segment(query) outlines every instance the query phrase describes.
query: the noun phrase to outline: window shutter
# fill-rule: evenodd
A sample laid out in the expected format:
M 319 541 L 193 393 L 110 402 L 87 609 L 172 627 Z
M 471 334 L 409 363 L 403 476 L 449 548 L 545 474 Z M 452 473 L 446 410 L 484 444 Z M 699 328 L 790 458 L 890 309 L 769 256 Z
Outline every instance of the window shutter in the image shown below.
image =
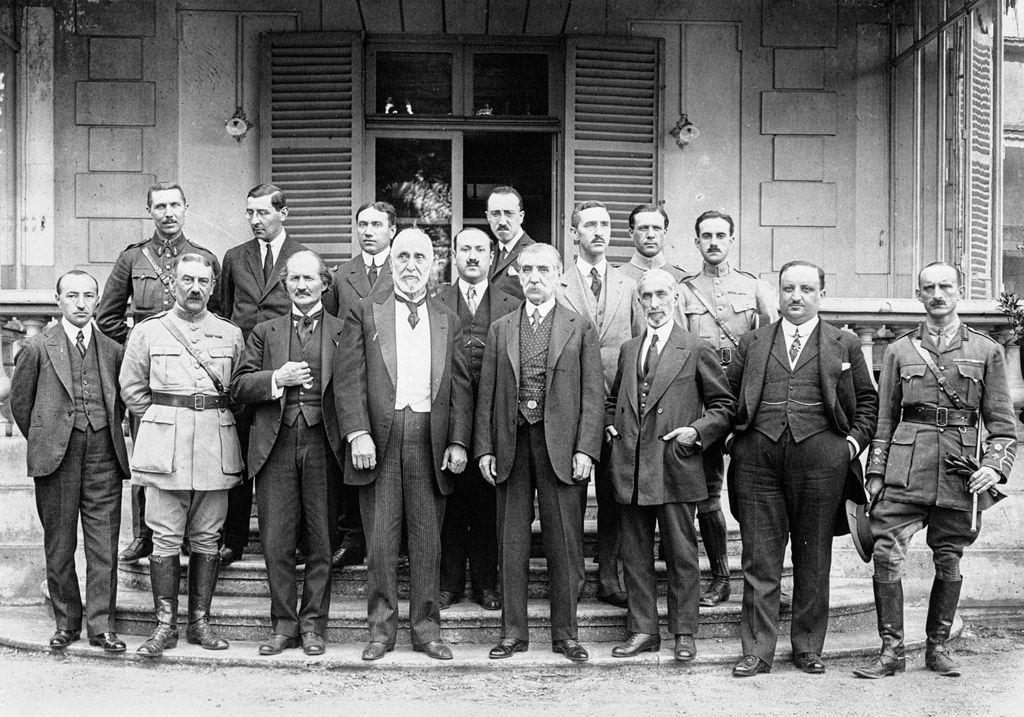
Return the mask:
M 572 208 L 576 203 L 596 199 L 607 206 L 612 219 L 612 238 L 606 256 L 614 263 L 628 261 L 634 249 L 628 230 L 628 215 L 635 206 L 656 201 L 659 182 L 661 39 L 636 37 L 626 39 L 588 37 L 568 40 L 566 91 L 566 209 L 564 222 L 568 246 Z
M 261 177 L 284 190 L 289 205 L 289 216 L 285 226 L 289 235 L 319 253 L 331 264 L 352 256 L 353 212 L 357 205 L 355 178 L 361 167 L 363 120 L 362 79 L 362 51 L 358 36 L 353 33 L 267 33 L 261 37 L 262 74 L 261 91 Z

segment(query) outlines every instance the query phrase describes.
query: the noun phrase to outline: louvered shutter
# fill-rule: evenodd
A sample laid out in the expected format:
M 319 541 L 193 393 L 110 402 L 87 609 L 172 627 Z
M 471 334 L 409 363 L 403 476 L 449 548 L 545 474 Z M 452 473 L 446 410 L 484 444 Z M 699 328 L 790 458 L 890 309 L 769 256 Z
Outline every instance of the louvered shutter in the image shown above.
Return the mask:
M 331 265 L 352 256 L 353 214 L 358 198 L 354 180 L 361 166 L 363 119 L 362 80 L 362 50 L 358 35 L 351 33 L 270 33 L 262 36 L 261 175 L 284 191 L 289 205 L 289 216 L 285 226 L 290 236 L 320 253 Z
M 658 194 L 658 179 L 661 41 L 655 38 L 571 38 L 567 48 L 566 113 L 566 195 L 565 229 L 568 242 L 572 208 L 576 203 L 597 199 L 607 206 L 612 219 L 612 240 L 606 256 L 614 263 L 628 260 L 634 250 L 628 230 L 628 215 L 636 205 L 654 202 Z

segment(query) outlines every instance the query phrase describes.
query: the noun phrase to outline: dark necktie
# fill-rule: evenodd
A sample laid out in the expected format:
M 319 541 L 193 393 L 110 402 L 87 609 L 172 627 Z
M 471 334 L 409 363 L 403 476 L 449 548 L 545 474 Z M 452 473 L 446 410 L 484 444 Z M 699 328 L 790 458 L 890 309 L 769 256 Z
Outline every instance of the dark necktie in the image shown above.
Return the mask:
M 789 357 L 791 365 L 795 365 L 801 350 L 801 341 L 798 328 L 794 333 L 794 337 L 789 352 Z
M 651 374 L 656 367 L 659 355 L 657 348 L 658 340 L 658 333 L 653 333 L 644 361 L 643 372 L 645 378 Z
M 411 328 L 415 329 L 420 320 L 417 309 L 425 303 L 426 295 L 417 301 L 410 300 L 396 293 L 396 299 L 406 304 L 409 310 L 408 321 Z
M 297 332 L 301 345 L 305 346 L 315 327 L 315 322 L 320 319 L 322 315 L 322 311 L 300 317 L 296 317 L 296 326 Z
M 273 271 L 274 264 L 271 245 L 267 242 L 265 245 L 265 256 L 263 266 L 264 287 L 270 282 Z
M 502 247 L 499 254 L 499 258 L 497 262 L 491 267 L 491 274 L 493 275 L 497 273 L 497 267 L 504 264 L 508 256 L 508 252 L 506 248 Z
M 377 266 L 373 263 L 371 263 L 368 270 L 368 278 L 371 288 L 374 286 L 377 280 L 379 273 Z
M 76 341 L 76 347 L 81 356 L 84 358 L 86 353 L 86 348 L 84 340 L 84 335 L 83 331 L 79 330 L 77 334 Z
M 591 289 L 596 299 L 599 299 L 602 287 L 602 283 L 600 275 L 596 267 L 593 267 L 590 272 L 591 280 Z

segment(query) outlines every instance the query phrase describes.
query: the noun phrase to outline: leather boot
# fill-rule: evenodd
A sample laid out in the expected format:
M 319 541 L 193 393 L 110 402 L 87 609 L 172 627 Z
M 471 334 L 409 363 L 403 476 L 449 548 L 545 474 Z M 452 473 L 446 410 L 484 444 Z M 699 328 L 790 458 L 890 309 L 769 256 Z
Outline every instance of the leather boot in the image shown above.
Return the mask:
M 158 625 L 147 641 L 138 648 L 137 653 L 145 657 L 154 658 L 162 656 L 164 650 L 176 648 L 179 635 L 177 626 L 178 592 L 180 576 L 180 562 L 178 556 L 162 556 L 150 555 L 150 575 L 156 615 Z
M 208 650 L 223 650 L 229 647 L 228 642 L 216 634 L 209 622 L 209 612 L 213 594 L 216 584 L 220 561 L 220 554 L 207 554 L 192 552 L 189 557 L 188 586 L 189 590 L 188 603 L 188 626 L 186 630 L 186 637 L 189 644 L 197 644 Z
M 712 580 L 705 592 L 701 595 L 699 603 L 701 607 L 713 607 L 728 599 L 730 595 L 730 571 L 727 550 L 727 531 L 725 518 L 723 513 L 720 509 L 709 513 L 699 513 L 697 517 L 701 535 L 711 566 Z
M 869 663 L 854 670 L 855 675 L 862 678 L 875 679 L 894 675 L 900 672 L 905 672 L 906 664 L 904 641 L 903 602 L 903 589 L 901 581 L 885 582 L 874 580 L 873 584 L 879 634 L 882 640 L 882 646 L 878 655 Z
M 957 677 L 961 675 L 960 666 L 951 658 L 946 644 L 948 640 L 959 599 L 963 579 L 955 581 L 945 581 L 936 577 L 932 586 L 926 623 L 926 633 L 927 639 L 925 660 L 927 668 L 943 676 Z

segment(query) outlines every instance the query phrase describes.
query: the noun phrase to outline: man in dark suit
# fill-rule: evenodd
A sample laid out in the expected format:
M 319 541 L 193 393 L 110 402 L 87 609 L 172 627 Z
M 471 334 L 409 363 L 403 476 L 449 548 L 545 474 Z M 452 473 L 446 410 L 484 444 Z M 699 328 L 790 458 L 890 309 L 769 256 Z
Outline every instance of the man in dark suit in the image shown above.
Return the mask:
M 408 531 L 410 571 L 410 625 L 413 649 L 436 659 L 452 659 L 451 648 L 441 639 L 439 601 L 440 539 L 446 497 L 454 491 L 456 474 L 463 472 L 472 428 L 472 399 L 466 356 L 458 349 L 463 340 L 459 318 L 425 291 L 435 253 L 429 236 L 417 229 L 407 229 L 396 236 L 391 252 L 394 275 L 394 291 L 378 293 L 358 304 L 346 317 L 340 349 L 335 355 L 335 398 L 340 420 L 340 434 L 346 438 L 352 463 L 345 468 L 345 483 L 358 486 L 368 550 L 367 594 L 370 641 L 361 655 L 364 660 L 378 660 L 395 646 L 398 624 L 397 561 L 403 523 Z
M 285 194 L 273 184 L 261 184 L 249 191 L 246 201 L 246 213 L 254 238 L 229 249 L 224 258 L 223 269 L 218 289 L 223 315 L 242 329 L 243 337 L 247 339 L 257 324 L 290 313 L 291 302 L 280 276 L 288 258 L 306 247 L 288 237 L 284 227 L 288 212 Z M 226 566 L 240 559 L 248 542 L 252 503 L 254 470 L 247 469 L 245 480 L 230 491 L 227 515 L 224 522 L 223 544 L 220 550 L 221 565 Z M 238 418 L 237 429 L 244 456 L 248 449 L 251 412 L 246 410 Z
M 492 190 L 487 201 L 487 219 L 492 232 L 497 240 L 496 257 L 491 266 L 489 277 L 492 285 L 522 301 L 524 297 L 522 285 L 518 276 L 517 263 L 519 254 L 524 247 L 535 243 L 521 227 L 525 216 L 522 197 L 517 190 L 509 186 L 501 186 Z
M 474 600 L 487 610 L 500 610 L 501 602 L 497 590 L 497 558 L 495 496 L 495 487 L 483 479 L 475 462 L 470 462 L 464 475 L 458 482 L 454 493 L 448 497 L 441 539 L 442 546 L 440 607 L 445 609 L 459 600 L 465 586 L 465 569 L 468 556 Z M 491 285 L 486 279 L 493 256 L 492 240 L 481 230 L 469 227 L 457 234 L 454 240 L 454 261 L 458 274 L 458 280 L 438 295 L 444 304 L 459 316 L 464 338 L 462 349 L 470 364 L 474 400 L 478 389 L 482 363 L 489 327 L 494 321 L 519 307 L 520 301 Z
M 687 663 L 697 655 L 694 637 L 698 631 L 700 578 L 694 517 L 697 503 L 708 495 L 702 450 L 727 434 L 736 405 L 713 346 L 680 328 L 673 320 L 677 299 L 675 278 L 665 269 L 652 269 L 641 276 L 637 290 L 648 327 L 644 335 L 628 340 L 622 347 L 611 392 L 606 402 L 606 436 L 611 446 L 609 472 L 614 498 L 620 506 L 619 521 L 628 603 L 628 640 L 612 649 L 613 657 L 631 657 L 646 651 L 659 651 L 661 640 L 657 607 L 657 587 L 654 566 L 654 528 L 659 525 L 669 574 L 668 603 L 668 628 L 675 636 L 674 658 Z
M 98 284 L 92 276 L 82 271 L 70 271 L 57 280 L 57 302 L 63 315 L 59 322 L 24 342 L 17 356 L 9 403 L 15 422 L 28 441 L 27 470 L 35 480 L 37 508 L 43 528 L 48 590 L 58 628 L 48 643 L 52 649 L 62 649 L 80 638 L 83 610 L 75 564 L 78 519 L 81 514 L 87 570 L 85 620 L 90 644 L 111 652 L 123 652 L 127 648 L 114 631 L 117 582 L 117 548 L 121 510 L 122 480 L 130 474 L 122 427 L 123 407 L 119 395 L 118 377 L 123 349 L 96 329 L 91 322 L 98 297 Z
M 821 656 L 827 629 L 833 530 L 849 475 L 855 484 L 851 488 L 863 495 L 863 487 L 850 469 L 860 467 L 855 458 L 870 441 L 877 421 L 877 395 L 857 337 L 817 318 L 825 287 L 824 270 L 808 262 L 794 261 L 783 266 L 779 278 L 781 320 L 741 336 L 736 354 L 726 373 L 739 404 L 731 444 L 733 482 L 728 493 L 736 500 L 742 536 L 744 585 L 741 620 L 741 637 L 744 656 L 733 668 L 734 677 L 747 677 L 771 670 L 778 633 L 781 573 L 787 541 L 792 541 L 794 591 L 791 636 L 794 664 L 813 675 L 825 671 Z
M 595 462 L 600 455 L 603 418 L 604 386 L 597 331 L 589 320 L 555 301 L 555 287 L 562 268 L 559 253 L 549 244 L 537 244 L 524 248 L 517 261 L 526 299 L 522 310 L 505 315 L 491 326 L 484 355 L 474 429 L 474 454 L 485 479 L 496 484 L 500 578 L 503 592 L 502 639 L 490 652 L 491 659 L 506 658 L 528 649 L 527 607 L 531 534 L 535 492 L 539 506 L 543 544 L 549 572 L 552 650 L 577 663 L 590 659 L 586 649 L 579 643 L 576 606 L 584 575 L 582 547 L 583 534 L 581 505 Z
M 390 203 L 373 201 L 362 205 L 356 213 L 357 233 L 361 250 L 359 254 L 335 269 L 332 285 L 323 298 L 325 311 L 344 321 L 356 303 L 375 291 L 390 291 L 393 285 L 389 246 L 396 233 L 396 211 Z M 338 493 L 339 503 L 337 510 L 338 522 L 333 539 L 334 550 L 332 558 L 332 567 L 339 568 L 362 563 L 365 556 L 365 537 L 360 512 L 357 486 L 343 485 Z
M 258 324 L 249 337 L 243 357 L 232 378 L 232 401 L 254 406 L 247 465 L 255 480 L 260 530 L 271 593 L 272 636 L 259 647 L 259 655 L 274 655 L 301 644 L 306 655 L 324 654 L 324 638 L 331 597 L 331 532 L 336 521 L 334 494 L 341 480 L 340 463 L 345 457 L 334 404 L 333 361 L 343 322 L 323 311 L 321 297 L 332 277 L 324 261 L 312 251 L 301 251 L 289 257 L 282 272 L 282 281 L 292 301 L 291 314 Z M 304 530 L 305 565 L 301 609 L 296 610 L 297 595 L 294 557 L 301 526 Z

